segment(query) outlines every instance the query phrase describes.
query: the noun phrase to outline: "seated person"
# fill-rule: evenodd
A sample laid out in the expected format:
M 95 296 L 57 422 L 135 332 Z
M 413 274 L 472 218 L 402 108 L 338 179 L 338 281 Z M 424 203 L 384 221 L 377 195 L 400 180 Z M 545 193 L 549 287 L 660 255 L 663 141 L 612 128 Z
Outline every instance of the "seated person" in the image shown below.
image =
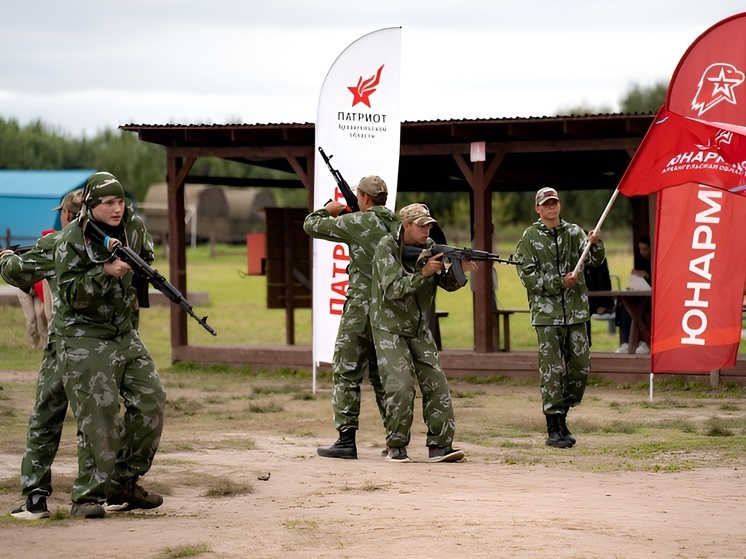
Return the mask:
M 585 282 L 589 291 L 610 291 L 612 287 L 607 261 L 605 259 L 602 264 L 596 267 L 588 266 L 584 267 Z M 589 308 L 592 313 L 592 318 L 599 320 L 613 320 L 615 317 L 615 304 L 613 298 L 609 296 L 605 296 L 597 297 L 589 296 Z M 586 321 L 589 346 L 592 346 L 591 331 L 591 321 Z
M 650 238 L 648 235 L 641 237 L 637 244 L 637 249 L 634 255 L 634 267 L 631 272 L 632 275 L 645 279 L 652 287 L 651 257 L 651 247 Z M 618 303 L 616 311 L 617 324 L 620 328 L 621 340 L 621 346 L 614 352 L 619 353 L 629 353 L 629 340 L 632 322 L 630 315 L 622 305 Z M 635 351 L 636 354 L 643 355 L 650 353 L 650 349 L 644 341 L 640 341 Z M 651 311 L 650 302 L 647 301 L 644 314 L 648 323 Z
M 584 271 L 585 277 L 585 281 L 589 291 L 611 291 L 612 287 L 607 261 L 605 259 L 602 264 L 597 267 L 585 266 Z M 592 313 L 592 318 L 599 320 L 611 320 L 615 318 L 615 303 L 612 297 L 608 296 L 602 296 L 600 297 L 589 297 L 589 308 Z

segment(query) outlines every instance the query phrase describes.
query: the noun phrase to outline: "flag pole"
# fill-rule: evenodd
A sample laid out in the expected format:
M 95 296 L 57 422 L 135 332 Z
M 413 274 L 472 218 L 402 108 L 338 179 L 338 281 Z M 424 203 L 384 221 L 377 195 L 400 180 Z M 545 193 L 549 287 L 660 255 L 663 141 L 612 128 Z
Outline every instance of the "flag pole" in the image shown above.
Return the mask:
M 318 362 L 314 360 L 313 362 L 312 375 L 312 394 L 314 395 L 316 394 L 317 386 L 317 368 Z
M 599 231 L 609 212 L 619 193 L 618 185 L 611 197 L 596 226 L 593 231 L 597 232 Z M 573 273 L 577 275 L 582 265 L 590 250 L 591 244 L 590 242 L 587 242 L 583 252 L 573 272 Z

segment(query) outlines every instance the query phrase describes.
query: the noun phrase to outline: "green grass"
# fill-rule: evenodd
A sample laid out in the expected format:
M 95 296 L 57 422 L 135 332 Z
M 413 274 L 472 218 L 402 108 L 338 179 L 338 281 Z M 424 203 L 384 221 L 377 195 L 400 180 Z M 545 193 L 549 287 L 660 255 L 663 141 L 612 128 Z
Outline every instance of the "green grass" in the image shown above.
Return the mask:
M 170 548 L 172 547 L 165 548 L 160 555 L 163 559 L 182 559 L 192 557 L 197 557 L 211 552 L 211 548 L 205 543 L 198 543 L 196 544 L 187 544 Z
M 262 345 L 284 345 L 286 341 L 286 314 L 284 309 L 267 309 L 266 277 L 262 276 L 247 276 L 247 251 L 242 247 L 219 245 L 211 258 L 209 246 L 203 245 L 187 249 L 187 291 L 208 292 L 210 305 L 197 305 L 194 311 L 200 316 L 206 316 L 219 335 L 212 336 L 193 320 L 188 317 L 188 342 L 193 345 L 221 346 Z M 438 291 L 437 310 L 447 311 L 450 315 L 440 321 L 444 349 L 473 349 L 473 294 L 468 286 L 455 292 Z M 41 359 L 41 350 L 28 349 L 21 308 L 12 306 L 0 306 L 0 351 L 3 356 L 3 367 L 12 370 L 36 370 Z M 140 331 L 159 369 L 164 370 L 171 366 L 169 307 L 154 306 L 141 312 Z M 497 300 L 500 308 L 528 308 L 525 291 L 513 266 L 496 264 L 498 279 Z M 612 238 L 606 241 L 610 273 L 619 277 L 623 288 L 632 266 L 632 257 L 627 239 Z M 511 345 L 514 350 L 535 350 L 536 338 L 527 314 L 516 314 L 511 317 Z M 607 322 L 592 320 L 592 351 L 612 351 L 618 347 L 618 333 L 609 334 Z M 311 345 L 311 309 L 296 309 L 293 313 L 296 345 Z M 512 253 L 516 243 L 512 239 L 499 242 L 494 251 L 506 256 Z M 168 260 L 159 249 L 154 266 L 168 278 Z

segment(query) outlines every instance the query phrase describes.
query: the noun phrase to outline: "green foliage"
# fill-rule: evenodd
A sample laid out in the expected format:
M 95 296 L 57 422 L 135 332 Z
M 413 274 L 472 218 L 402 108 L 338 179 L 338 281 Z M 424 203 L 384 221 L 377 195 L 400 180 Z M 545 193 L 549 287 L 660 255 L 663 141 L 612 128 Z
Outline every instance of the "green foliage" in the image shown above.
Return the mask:
M 635 113 L 656 112 L 665 102 L 668 84 L 665 82 L 659 82 L 649 87 L 644 87 L 637 84 L 632 85 L 620 102 L 622 112 L 629 113 Z
M 21 169 L 36 170 L 89 168 L 109 171 L 119 178 L 127 190 L 139 200 L 143 199 L 151 183 L 164 180 L 165 170 L 165 152 L 162 146 L 141 142 L 132 132 L 104 130 L 91 139 L 71 137 L 38 121 L 22 126 L 16 120 L 0 118 L 0 169 Z
M 110 172 L 119 178 L 125 188 L 139 200 L 144 200 L 148 188 L 152 183 L 165 181 L 165 169 L 166 163 L 164 147 L 140 141 L 132 132 L 105 130 L 91 140 L 81 140 L 85 148 L 84 162 L 79 165 L 84 168 L 90 167 Z
M 632 83 L 619 101 L 620 106 L 619 111 L 625 113 L 641 113 L 656 112 L 665 102 L 668 84 L 664 80 L 649 86 L 642 86 L 637 83 Z M 576 115 L 580 116 L 584 115 L 614 113 L 614 108 L 604 105 L 595 107 L 590 105 L 580 104 L 568 107 L 561 108 L 557 114 L 570 115 Z
M 578 104 L 580 105 L 577 105 L 562 107 L 558 110 L 558 115 L 567 115 L 582 116 L 594 114 L 609 114 L 614 112 L 614 110 L 611 106 L 603 105 L 594 107 L 589 105 Z
M 0 118 L 0 169 L 57 169 L 90 168 L 112 172 L 136 199 L 143 201 L 150 184 L 165 181 L 165 149 L 161 146 L 140 141 L 134 133 L 106 128 L 91 138 L 72 137 L 39 121 L 21 127 L 17 120 Z M 464 245 L 471 243 L 471 200 L 468 192 L 400 192 L 398 196 L 398 208 L 414 202 L 426 202 L 441 224 L 449 229 L 448 242 Z M 520 224 L 525 225 L 536 220 L 532 192 L 498 192 L 492 194 L 492 216 L 497 228 Z M 591 229 L 609 199 L 609 190 L 563 192 L 563 218 Z M 295 179 L 295 175 L 217 158 L 198 158 L 191 175 L 262 179 Z M 655 112 L 665 101 L 666 84 L 662 82 L 648 88 L 634 83 L 619 102 L 623 112 Z M 308 194 L 304 188 L 272 188 L 272 192 L 280 207 L 308 207 Z M 627 229 L 631 219 L 631 204 L 625 200 L 617 200 L 604 225 L 605 231 Z M 581 105 L 559 110 L 561 114 L 583 115 L 614 112 L 611 107 L 594 107 Z

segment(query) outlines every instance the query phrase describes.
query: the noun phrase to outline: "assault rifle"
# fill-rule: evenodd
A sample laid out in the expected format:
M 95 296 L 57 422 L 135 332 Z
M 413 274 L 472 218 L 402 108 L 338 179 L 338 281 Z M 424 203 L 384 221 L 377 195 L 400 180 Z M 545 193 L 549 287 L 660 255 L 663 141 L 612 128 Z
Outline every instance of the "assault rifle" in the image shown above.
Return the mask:
M 456 281 L 462 286 L 466 284 L 466 277 L 461 266 L 461 260 L 474 261 L 489 261 L 506 264 L 519 265 L 520 261 L 514 260 L 512 255 L 507 259 L 502 258 L 497 254 L 491 253 L 484 251 L 467 248 L 460 248 L 439 244 L 434 244 L 429 249 L 408 245 L 403 246 L 402 258 L 407 260 L 418 259 L 425 257 L 429 257 L 443 253 L 442 261 L 447 264 L 451 265 Z
M 193 310 L 192 306 L 183 295 L 158 272 L 130 248 L 123 245 L 116 239 L 110 238 L 95 224 L 88 220 L 86 230 L 93 240 L 100 243 L 115 256 L 130 265 L 134 272 L 136 274 L 151 284 L 173 302 L 177 304 L 211 334 L 216 337 L 217 333 L 207 322 L 207 316 L 200 319 Z
M 351 212 L 359 212 L 360 210 L 356 196 L 352 191 L 349 185 L 338 170 L 335 170 L 331 165 L 330 160 L 333 156 L 327 156 L 320 145 L 318 149 L 323 159 L 335 180 L 338 187 L 345 199 L 347 205 Z

